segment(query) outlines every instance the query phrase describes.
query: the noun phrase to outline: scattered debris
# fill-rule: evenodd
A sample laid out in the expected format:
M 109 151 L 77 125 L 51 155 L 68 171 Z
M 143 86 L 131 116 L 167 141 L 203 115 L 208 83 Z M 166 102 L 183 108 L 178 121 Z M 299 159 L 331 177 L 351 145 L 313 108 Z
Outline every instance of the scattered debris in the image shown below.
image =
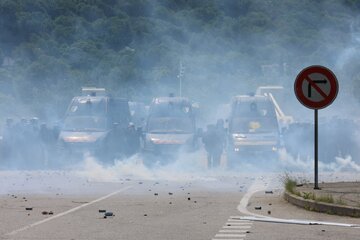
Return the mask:
M 105 212 L 105 216 L 108 217 L 116 216 L 112 213 L 114 212 Z
M 105 213 L 107 211 L 104 209 L 99 209 L 99 213 Z
M 34 210 L 33 209 L 32 207 L 26 207 L 25 210 L 30 211 Z
M 255 210 L 261 210 L 263 208 L 261 206 L 257 206 L 256 205 Z

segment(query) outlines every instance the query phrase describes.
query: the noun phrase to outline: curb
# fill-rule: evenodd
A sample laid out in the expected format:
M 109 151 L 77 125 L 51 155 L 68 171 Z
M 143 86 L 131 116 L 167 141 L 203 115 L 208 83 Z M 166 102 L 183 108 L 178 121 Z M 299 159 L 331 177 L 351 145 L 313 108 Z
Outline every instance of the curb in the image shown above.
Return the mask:
M 343 216 L 360 217 L 360 208 L 355 207 L 343 206 L 335 204 L 319 202 L 317 201 L 305 199 L 303 198 L 287 192 L 285 190 L 284 195 L 285 200 L 294 205 L 303 208 L 307 210 L 313 211 L 330 214 Z

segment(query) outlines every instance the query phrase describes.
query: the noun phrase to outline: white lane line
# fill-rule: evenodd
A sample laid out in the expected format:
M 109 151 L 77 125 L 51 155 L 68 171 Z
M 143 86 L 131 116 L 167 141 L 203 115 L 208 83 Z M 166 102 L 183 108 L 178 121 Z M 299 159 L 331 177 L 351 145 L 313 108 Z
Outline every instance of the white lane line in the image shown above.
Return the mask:
M 230 225 L 251 225 L 254 223 L 250 222 L 228 222 L 225 224 Z
M 237 208 L 239 212 L 244 213 L 242 214 L 248 215 L 260 217 L 265 217 L 262 215 L 256 214 L 249 211 L 248 211 L 247 207 L 249 203 L 250 198 L 257 192 L 261 191 L 265 191 L 267 187 L 266 187 L 264 183 L 258 180 L 256 180 L 249 188 L 248 190 L 241 200 Z M 231 218 L 233 218 L 232 216 Z
M 212 240 L 227 240 L 225 239 L 232 240 L 239 239 L 243 240 L 246 236 L 246 234 L 252 226 L 253 222 L 242 219 L 240 219 L 244 216 L 230 216 L 230 217 L 222 228 L 215 236 Z M 254 192 L 256 192 L 260 190 L 265 189 L 264 185 L 257 179 L 250 187 L 241 200 L 237 208 L 240 212 L 246 215 L 251 213 L 247 209 L 248 204 L 250 199 Z
M 330 222 L 326 222 L 310 220 L 305 220 L 289 219 L 269 218 L 248 217 L 241 217 L 248 219 L 252 221 L 256 221 L 274 223 L 294 224 L 303 225 L 323 225 L 334 226 L 347 227 L 360 228 L 360 225 L 358 224 L 350 224 L 342 223 Z
M 57 214 L 53 216 L 34 223 L 27 225 L 26 226 L 19 229 L 5 234 L 5 235 L 9 236 L 14 235 L 20 232 L 27 230 L 31 228 L 42 224 L 53 220 L 71 213 L 76 211 L 80 209 L 91 205 L 98 202 L 102 201 L 115 195 L 121 192 L 123 192 L 127 190 L 133 186 L 129 186 L 119 190 L 102 197 L 101 197 L 90 202 L 76 207 L 61 213 Z
M 242 237 L 241 239 L 235 238 L 231 238 L 231 240 L 244 240 Z M 223 238 L 221 239 L 217 239 L 213 238 L 212 240 L 227 240 Z
M 249 220 L 235 219 L 230 219 L 232 218 L 228 219 L 228 222 L 238 222 L 251 223 Z
M 250 226 L 223 226 L 224 229 L 249 229 L 252 227 Z
M 241 220 L 258 221 L 263 222 L 283 224 L 287 224 L 310 225 L 324 225 L 344 227 L 360 228 L 360 225 L 356 224 L 352 224 L 332 222 L 325 222 L 313 220 L 286 219 L 276 218 L 271 217 L 250 212 L 247 208 L 250 199 L 255 193 L 266 190 L 266 185 L 257 179 L 250 187 L 244 196 L 241 200 L 237 208 L 239 212 L 249 216 L 231 216 L 230 218 Z
M 244 230 L 232 229 L 229 229 L 225 230 L 219 230 L 219 232 L 224 233 L 245 233 L 249 230 Z
M 242 238 L 246 236 L 246 234 L 216 234 L 215 237 L 219 237 L 223 238 L 225 237 L 229 237 L 233 238 L 234 237 L 238 237 Z

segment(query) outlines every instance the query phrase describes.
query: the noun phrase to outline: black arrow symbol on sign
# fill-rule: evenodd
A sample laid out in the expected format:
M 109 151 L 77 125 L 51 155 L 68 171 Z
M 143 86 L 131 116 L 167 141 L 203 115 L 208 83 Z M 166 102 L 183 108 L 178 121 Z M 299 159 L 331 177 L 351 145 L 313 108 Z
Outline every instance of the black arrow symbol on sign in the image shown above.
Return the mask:
M 315 80 L 311 81 L 317 84 L 326 84 L 327 82 L 327 80 Z M 311 98 L 311 85 L 309 81 L 308 86 L 308 97 Z

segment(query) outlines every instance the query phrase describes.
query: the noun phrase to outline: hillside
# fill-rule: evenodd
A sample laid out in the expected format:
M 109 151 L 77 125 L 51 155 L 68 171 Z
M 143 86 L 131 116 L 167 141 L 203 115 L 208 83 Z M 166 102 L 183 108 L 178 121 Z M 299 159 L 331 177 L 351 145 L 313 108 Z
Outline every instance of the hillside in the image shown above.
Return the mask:
M 70 97 L 79 92 L 81 86 L 101 86 L 111 90 L 115 94 L 125 96 L 135 100 L 149 100 L 152 96 L 178 91 L 179 63 L 184 65 L 183 93 L 197 101 L 225 102 L 235 93 L 252 91 L 256 85 L 271 83 L 292 86 L 294 77 L 301 68 L 310 64 L 323 64 L 334 69 L 336 73 L 346 79 L 345 85 L 352 89 L 360 89 L 358 69 L 360 30 L 360 23 L 357 17 L 360 11 L 360 1 L 350 0 L 329 1 L 255 0 L 156 0 L 72 0 L 2 0 L 0 6 L 0 107 L 6 115 L 24 109 L 43 117 L 61 114 Z

